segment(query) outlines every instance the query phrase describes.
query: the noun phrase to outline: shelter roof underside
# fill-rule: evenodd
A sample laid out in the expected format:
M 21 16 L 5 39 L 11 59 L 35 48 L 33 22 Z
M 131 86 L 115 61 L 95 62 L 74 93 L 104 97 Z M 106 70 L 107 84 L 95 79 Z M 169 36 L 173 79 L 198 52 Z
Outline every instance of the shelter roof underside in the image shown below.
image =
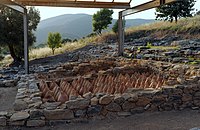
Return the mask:
M 123 9 L 130 8 L 130 6 L 131 0 L 0 0 L 1 1 L 0 3 L 7 4 L 17 4 L 25 6 L 47 6 L 64 7 L 72 7 L 89 8 L 108 8 L 119 9 Z

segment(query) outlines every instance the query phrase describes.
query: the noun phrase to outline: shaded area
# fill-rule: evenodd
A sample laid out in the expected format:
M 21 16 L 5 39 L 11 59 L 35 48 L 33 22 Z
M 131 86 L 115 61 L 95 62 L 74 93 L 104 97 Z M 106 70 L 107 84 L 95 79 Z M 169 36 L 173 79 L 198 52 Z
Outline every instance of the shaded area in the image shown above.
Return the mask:
M 13 87 L 9 88 L 0 88 L 0 111 L 5 111 L 12 110 L 13 108 L 13 104 L 15 100 L 15 97 L 17 93 L 17 89 L 16 87 Z
M 88 45 L 79 49 L 77 49 L 71 52 L 64 52 L 66 53 L 56 55 L 43 58 L 41 58 L 30 61 L 30 66 L 35 65 L 55 65 L 60 63 L 64 63 L 68 62 L 72 60 L 74 55 L 78 52 L 87 51 L 93 48 L 96 48 L 95 45 Z

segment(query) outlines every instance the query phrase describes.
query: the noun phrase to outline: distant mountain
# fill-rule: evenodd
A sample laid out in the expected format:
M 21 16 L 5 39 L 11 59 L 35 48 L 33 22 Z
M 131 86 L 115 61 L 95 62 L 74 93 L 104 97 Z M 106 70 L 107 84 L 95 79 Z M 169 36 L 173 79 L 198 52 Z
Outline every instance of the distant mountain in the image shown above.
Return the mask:
M 62 15 L 58 16 L 43 20 L 39 23 L 38 27 L 35 33 L 37 38 L 37 44 L 35 45 L 38 45 L 47 41 L 48 33 L 51 32 L 57 32 L 61 33 L 62 37 L 63 38 L 78 39 L 86 36 L 91 33 L 92 33 L 92 15 L 84 14 L 64 14 L 66 15 Z M 126 20 L 126 27 L 135 26 L 137 26 L 143 24 L 151 23 L 155 21 L 156 20 L 149 19 L 151 20 L 141 19 L 130 19 Z M 115 18 L 109 28 L 111 29 L 113 25 L 116 21 L 116 19 Z

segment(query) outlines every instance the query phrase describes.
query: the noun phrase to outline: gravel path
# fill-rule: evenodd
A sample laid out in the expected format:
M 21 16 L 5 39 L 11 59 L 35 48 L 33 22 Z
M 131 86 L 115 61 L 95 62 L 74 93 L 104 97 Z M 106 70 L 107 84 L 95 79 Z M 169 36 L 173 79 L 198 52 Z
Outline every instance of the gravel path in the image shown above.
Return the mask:
M 116 119 L 112 119 L 101 120 L 91 121 L 88 123 L 84 123 L 64 124 L 58 124 L 54 126 L 45 127 L 37 128 L 21 128 L 17 127 L 7 128 L 2 128 L 2 130 L 33 130 L 37 129 L 42 130 L 189 130 L 196 127 L 200 128 L 200 113 L 198 113 L 198 111 L 189 110 L 185 110 L 183 111 L 179 111 L 159 112 L 149 113 L 147 112 L 142 114 L 134 115 L 133 116 Z

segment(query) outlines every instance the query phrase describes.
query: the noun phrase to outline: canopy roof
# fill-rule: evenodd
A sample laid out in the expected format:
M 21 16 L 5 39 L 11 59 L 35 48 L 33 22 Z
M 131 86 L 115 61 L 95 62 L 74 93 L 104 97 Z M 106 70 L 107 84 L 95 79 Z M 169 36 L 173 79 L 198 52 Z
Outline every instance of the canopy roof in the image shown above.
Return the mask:
M 130 7 L 130 4 L 132 0 L 0 0 L 0 5 L 1 3 L 6 4 L 13 4 L 13 3 L 26 6 L 47 6 L 64 7 L 72 7 L 89 8 L 108 8 L 121 9 L 125 9 Z

